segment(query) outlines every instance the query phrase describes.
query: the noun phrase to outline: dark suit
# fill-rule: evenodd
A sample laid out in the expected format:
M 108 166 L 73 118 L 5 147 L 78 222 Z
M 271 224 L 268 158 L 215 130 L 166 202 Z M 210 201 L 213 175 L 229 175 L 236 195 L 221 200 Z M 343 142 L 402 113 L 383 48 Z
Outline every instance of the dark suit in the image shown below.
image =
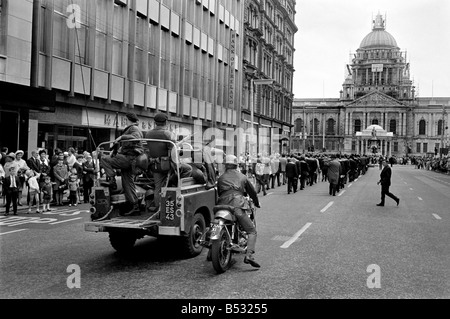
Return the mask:
M 93 184 L 94 184 L 95 172 L 95 165 L 93 161 L 89 162 L 84 162 L 81 167 L 82 167 L 83 181 L 83 199 L 84 203 L 88 203 L 89 201 L 89 196 L 92 190 Z
M 397 202 L 398 200 L 398 196 L 397 198 L 394 194 L 390 193 L 389 188 L 391 184 L 391 177 L 392 173 L 391 168 L 387 165 L 386 165 L 380 174 L 381 192 L 381 199 L 380 206 L 383 206 L 385 202 L 385 196 L 391 197 L 393 199 Z
M 298 172 L 296 164 L 292 162 L 288 162 L 286 165 L 287 188 L 288 194 L 290 193 L 292 188 L 293 188 L 294 194 L 297 190 L 297 184 Z
M 300 167 L 299 173 L 300 177 L 300 190 L 303 190 L 305 186 L 305 183 L 309 176 L 309 171 L 310 171 L 308 163 L 303 159 L 298 162 Z
M 6 206 L 5 215 L 9 215 L 9 209 L 10 211 L 11 202 L 13 205 L 13 211 L 15 216 L 17 213 L 17 206 L 19 194 L 19 189 L 20 181 L 18 176 L 13 176 L 11 175 L 5 179 L 3 185 L 4 189 L 4 193 L 6 196 Z M 11 178 L 15 178 L 15 187 L 11 187 Z

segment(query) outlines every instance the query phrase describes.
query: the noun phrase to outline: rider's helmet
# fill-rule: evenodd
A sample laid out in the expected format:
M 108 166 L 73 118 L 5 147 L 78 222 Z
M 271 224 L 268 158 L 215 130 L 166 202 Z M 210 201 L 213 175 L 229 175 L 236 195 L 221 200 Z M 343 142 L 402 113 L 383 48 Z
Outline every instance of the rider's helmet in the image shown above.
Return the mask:
M 233 155 L 229 154 L 231 155 L 226 155 L 225 162 L 225 166 L 231 168 L 236 168 L 238 165 L 238 158 L 234 155 Z

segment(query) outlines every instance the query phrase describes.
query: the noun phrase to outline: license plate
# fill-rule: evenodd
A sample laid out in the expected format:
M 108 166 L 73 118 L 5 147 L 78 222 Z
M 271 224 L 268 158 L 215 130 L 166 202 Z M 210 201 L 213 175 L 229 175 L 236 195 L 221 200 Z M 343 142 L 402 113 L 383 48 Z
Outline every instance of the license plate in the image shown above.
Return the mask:
M 213 237 L 217 235 L 218 235 L 218 234 L 220 231 L 220 226 L 216 224 L 214 225 L 212 225 L 211 230 L 211 237 Z

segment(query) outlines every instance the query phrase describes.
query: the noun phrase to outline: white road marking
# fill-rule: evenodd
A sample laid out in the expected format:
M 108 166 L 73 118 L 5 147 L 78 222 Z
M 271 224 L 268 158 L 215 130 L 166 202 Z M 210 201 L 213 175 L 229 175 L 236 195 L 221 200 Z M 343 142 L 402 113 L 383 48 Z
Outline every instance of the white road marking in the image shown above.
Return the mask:
M 337 195 L 338 197 L 342 195 L 344 192 L 345 194 L 345 190 L 344 190 Z
M 357 179 L 354 180 L 355 182 L 359 180 Z
M 404 184 L 407 184 L 407 182 L 404 182 Z
M 420 197 L 417 198 L 422 201 L 423 199 Z
M 2 235 L 18 232 L 27 230 L 29 229 L 19 229 L 17 230 L 10 231 L 8 232 L 0 233 L 0 235 Z
M 438 215 L 433 213 L 432 215 L 437 219 L 439 220 L 443 219 Z
M 325 212 L 328 208 L 332 206 L 334 202 L 332 201 L 330 202 L 320 211 L 321 213 Z
M 61 221 L 50 223 L 50 225 L 53 225 L 62 223 L 76 220 L 81 219 L 83 218 L 81 217 L 77 217 L 79 218 L 75 218 Z
M 352 183 L 347 186 L 348 188 L 352 186 Z
M 266 196 L 272 195 L 274 193 L 272 192 L 269 193 L 268 192 Z
M 293 236 L 281 246 L 279 247 L 283 248 L 287 248 L 298 239 L 301 234 L 307 230 L 312 223 L 307 223 Z
M 413 190 L 413 188 L 410 188 L 410 190 Z

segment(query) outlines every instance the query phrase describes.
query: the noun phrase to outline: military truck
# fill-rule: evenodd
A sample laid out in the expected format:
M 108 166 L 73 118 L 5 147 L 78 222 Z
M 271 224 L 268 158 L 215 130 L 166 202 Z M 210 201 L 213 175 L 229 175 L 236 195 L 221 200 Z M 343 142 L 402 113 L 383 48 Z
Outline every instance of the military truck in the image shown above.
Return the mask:
M 181 178 L 179 163 L 178 152 L 175 152 L 177 158 L 173 161 L 177 180 L 176 186 L 166 184 L 162 186 L 159 211 L 155 213 L 148 209 L 153 199 L 154 189 L 150 172 L 143 174 L 135 180 L 141 210 L 139 215 L 123 216 L 130 209 L 130 205 L 122 192 L 121 178 L 117 175 L 117 191 L 111 191 L 105 179 L 99 178 L 96 182 L 89 199 L 91 206 L 91 221 L 85 223 L 85 231 L 94 232 L 108 232 L 110 242 L 113 248 L 120 253 L 129 251 L 134 245 L 137 240 L 149 236 L 156 237 L 160 239 L 173 239 L 168 242 L 178 244 L 186 257 L 194 257 L 201 253 L 203 247 L 198 244 L 198 240 L 205 231 L 206 225 L 210 224 L 214 217 L 213 210 L 217 200 L 217 189 L 213 187 L 208 187 L 204 184 L 199 184 L 191 177 Z M 176 144 L 170 141 L 151 139 L 140 139 L 143 143 L 156 142 L 172 143 L 172 147 L 178 148 Z M 106 143 L 101 143 L 96 150 L 98 150 Z

